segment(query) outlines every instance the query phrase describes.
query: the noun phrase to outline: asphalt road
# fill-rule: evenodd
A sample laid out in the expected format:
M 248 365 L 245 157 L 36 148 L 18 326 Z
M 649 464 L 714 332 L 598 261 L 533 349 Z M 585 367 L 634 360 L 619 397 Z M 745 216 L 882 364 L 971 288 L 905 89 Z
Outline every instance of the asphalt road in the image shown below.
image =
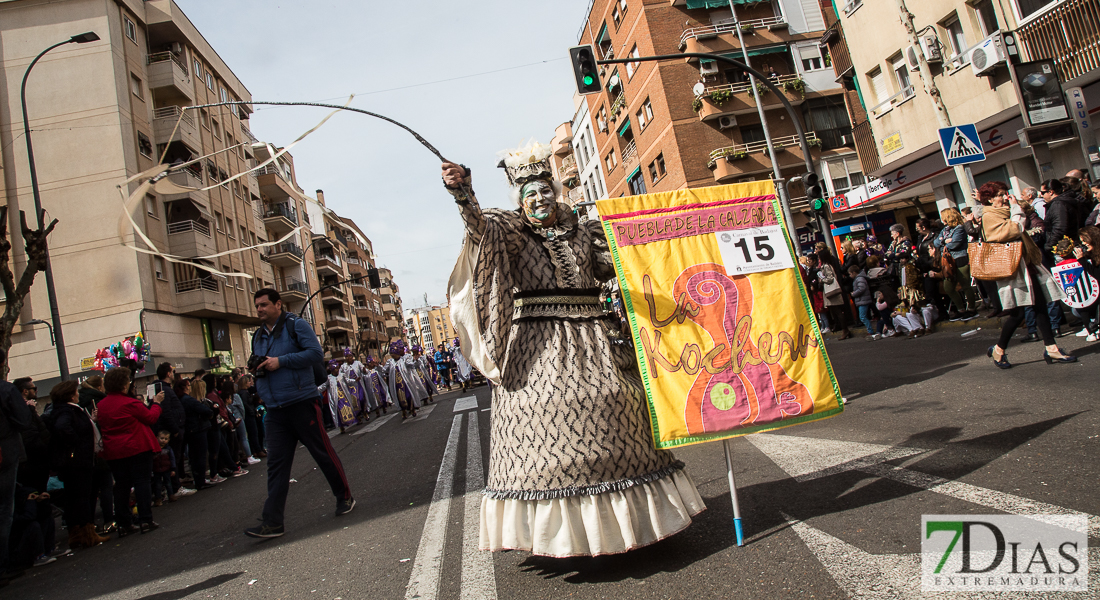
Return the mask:
M 826 345 L 848 404 L 843 414 L 825 421 L 731 441 L 746 539 L 744 547 L 736 547 L 722 449 L 716 442 L 677 450 L 708 506 L 689 529 L 655 545 L 623 555 L 590 559 L 546 559 L 521 552 L 477 553 L 476 491 L 488 454 L 489 389 L 445 393 L 421 418 L 403 424 L 399 416 L 333 437 L 359 504 L 351 514 L 338 518 L 324 479 L 304 450 L 297 457 L 284 537 L 260 542 L 244 536 L 241 530 L 256 523 L 266 491 L 263 464 L 246 476 L 154 510 L 160 530 L 112 542 L 31 571 L 0 591 L 3 598 L 93 598 L 171 600 L 183 598 L 358 599 L 725 598 L 920 598 L 919 565 L 921 514 L 988 514 L 1075 511 L 1089 515 L 1092 546 L 1099 533 L 1100 415 L 1096 409 L 1100 347 L 1069 336 L 1060 342 L 1081 356 L 1078 364 L 1049 366 L 1042 362 L 1040 344 L 1010 346 L 1013 370 L 998 371 L 984 355 L 994 331 L 961 338 L 960 330 L 948 329 L 917 340 L 829 341 Z M 1068 598 L 1100 597 L 1096 550 L 1091 552 L 1090 592 Z

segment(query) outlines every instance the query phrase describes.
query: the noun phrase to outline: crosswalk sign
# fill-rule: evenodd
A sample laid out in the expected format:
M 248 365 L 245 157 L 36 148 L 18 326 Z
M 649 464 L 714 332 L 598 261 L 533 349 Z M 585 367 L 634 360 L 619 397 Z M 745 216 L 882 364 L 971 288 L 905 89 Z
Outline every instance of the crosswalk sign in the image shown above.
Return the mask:
M 962 125 L 947 127 L 939 129 L 939 133 L 942 151 L 948 166 L 953 166 L 982 161 L 986 158 L 975 124 Z

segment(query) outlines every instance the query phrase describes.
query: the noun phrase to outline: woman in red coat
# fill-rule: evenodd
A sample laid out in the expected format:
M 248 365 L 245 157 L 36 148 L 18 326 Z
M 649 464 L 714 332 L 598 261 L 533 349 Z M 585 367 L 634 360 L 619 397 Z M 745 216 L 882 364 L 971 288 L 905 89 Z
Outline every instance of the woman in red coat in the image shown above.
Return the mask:
M 152 499 L 151 490 L 152 460 L 155 453 L 160 451 L 159 443 L 151 428 L 160 417 L 163 392 L 157 394 L 150 408 L 137 399 L 126 395 L 131 385 L 131 371 L 123 366 L 108 370 L 104 377 L 104 385 L 107 396 L 98 403 L 98 422 L 102 436 L 103 448 L 101 455 L 108 463 L 115 479 L 114 492 L 119 538 L 139 531 L 132 522 L 129 504 L 130 488 L 134 489 L 138 511 L 138 519 L 141 534 L 155 530 L 158 526 L 152 519 Z

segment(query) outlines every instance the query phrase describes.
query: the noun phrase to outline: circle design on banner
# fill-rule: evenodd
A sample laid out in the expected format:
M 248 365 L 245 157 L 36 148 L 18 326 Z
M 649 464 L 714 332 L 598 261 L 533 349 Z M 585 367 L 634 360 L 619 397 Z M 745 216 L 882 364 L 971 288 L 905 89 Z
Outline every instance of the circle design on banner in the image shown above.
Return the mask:
M 718 409 L 724 411 L 731 409 L 736 404 L 736 393 L 734 387 L 727 383 L 722 382 L 716 384 L 712 389 L 710 393 L 710 402 Z
M 1061 262 L 1050 270 L 1067 297 L 1062 301 L 1072 308 L 1086 308 L 1095 304 L 1100 297 L 1100 282 L 1088 275 L 1076 259 L 1069 259 Z

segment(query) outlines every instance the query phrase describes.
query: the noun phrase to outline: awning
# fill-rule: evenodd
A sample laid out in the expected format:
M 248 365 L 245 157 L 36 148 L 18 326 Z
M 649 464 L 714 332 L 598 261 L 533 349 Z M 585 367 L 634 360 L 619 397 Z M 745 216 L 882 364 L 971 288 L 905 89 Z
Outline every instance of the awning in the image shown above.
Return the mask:
M 618 130 L 618 135 L 622 136 L 625 135 L 626 131 L 629 130 L 630 124 L 629 118 L 626 119 Z
M 627 178 L 626 178 L 628 182 L 631 180 L 640 173 L 641 169 L 640 165 L 634 169 Z
M 731 2 L 736 5 L 741 5 L 754 4 L 760 2 L 760 0 L 687 0 L 686 5 L 688 9 L 715 9 L 728 8 Z
M 596 38 L 597 45 L 602 44 L 607 36 L 608 38 L 607 28 L 606 24 L 604 24 L 601 29 L 599 34 Z

